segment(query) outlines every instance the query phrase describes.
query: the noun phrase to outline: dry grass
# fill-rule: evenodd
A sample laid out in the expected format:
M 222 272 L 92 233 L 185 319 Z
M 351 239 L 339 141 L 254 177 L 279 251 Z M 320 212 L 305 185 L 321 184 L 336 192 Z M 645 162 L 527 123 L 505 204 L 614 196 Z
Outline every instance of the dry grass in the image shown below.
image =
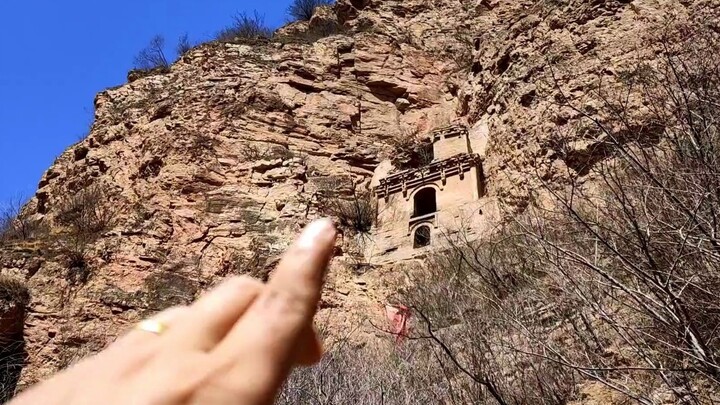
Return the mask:
M 0 207 L 0 246 L 11 241 L 25 241 L 33 239 L 43 234 L 44 230 L 39 222 L 32 219 L 27 212 L 23 212 L 23 208 L 25 204 L 25 198 L 17 198 L 9 201 L 4 206 Z
M 402 170 L 422 167 L 431 163 L 434 158 L 433 145 L 430 139 L 421 135 L 418 128 L 404 130 L 398 137 L 392 138 L 390 142 L 393 149 L 392 162 L 395 167 Z
M 658 44 L 666 57 L 657 67 L 639 66 L 636 74 L 627 75 L 625 92 L 642 98 L 650 113 L 636 119 L 627 94 L 598 90 L 596 96 L 604 102 L 602 119 L 576 108 L 602 141 L 581 161 L 568 150 L 558 150 L 558 156 L 568 162 L 569 188 L 560 189 L 554 184 L 546 184 L 532 198 L 544 204 L 531 204 L 524 214 L 499 228 L 492 238 L 474 242 L 460 234 L 447 238 L 447 250 L 433 258 L 423 272 L 417 274 L 404 296 L 404 302 L 412 304 L 420 321 L 416 337 L 429 340 L 444 351 L 459 372 L 482 386 L 482 394 L 493 403 L 536 403 L 559 404 L 575 398 L 576 383 L 586 380 L 597 382 L 635 402 L 651 405 L 657 392 L 670 393 L 677 402 L 700 404 L 716 402 L 720 391 L 720 295 L 720 220 L 720 135 L 715 124 L 720 121 L 720 109 L 714 101 L 720 94 L 720 60 L 716 52 L 720 39 L 716 33 L 684 27 L 682 39 L 662 37 Z
M 15 306 L 26 307 L 30 301 L 30 293 L 25 283 L 15 278 L 7 276 L 0 276 L 0 303 L 11 306 Z
M 64 258 L 67 270 L 66 279 L 72 284 L 83 284 L 88 281 L 91 275 L 90 262 L 90 251 L 94 242 L 115 225 L 120 207 L 110 201 L 110 195 L 106 189 L 101 186 L 93 185 L 68 198 L 61 203 L 56 222 L 61 231 L 54 236 L 60 246 L 60 253 Z
M 354 234 L 366 234 L 370 232 L 377 219 L 378 209 L 376 200 L 371 191 L 355 183 L 350 179 L 345 180 L 329 181 L 322 184 L 314 199 L 319 210 L 325 215 L 336 219 L 340 227 Z
M 272 35 L 272 30 L 265 25 L 264 17 L 255 12 L 251 15 L 244 13 L 239 13 L 234 16 L 232 25 L 220 31 L 216 36 L 217 41 L 229 43 L 243 43 L 247 41 L 251 41 L 261 39 L 269 39 Z
M 296 21 L 308 21 L 312 18 L 314 14 L 316 9 L 321 6 L 333 4 L 333 0 L 293 0 L 293 1 L 288 8 L 288 15 Z

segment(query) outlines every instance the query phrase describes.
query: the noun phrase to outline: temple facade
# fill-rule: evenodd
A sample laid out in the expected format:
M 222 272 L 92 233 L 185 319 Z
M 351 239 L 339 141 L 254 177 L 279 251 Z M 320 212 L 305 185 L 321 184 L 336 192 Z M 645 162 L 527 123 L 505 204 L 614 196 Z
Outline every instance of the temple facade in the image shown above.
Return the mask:
M 371 263 L 382 264 L 421 256 L 432 249 L 441 247 L 448 236 L 462 232 L 466 238 L 477 235 L 482 224 L 486 180 L 483 172 L 482 157 L 476 151 L 484 147 L 481 133 L 473 137 L 466 127 L 456 125 L 438 129 L 431 134 L 433 143 L 433 161 L 425 166 L 380 177 L 374 181 L 374 193 L 378 206 L 378 221 L 373 237 L 373 244 L 366 249 L 366 255 Z

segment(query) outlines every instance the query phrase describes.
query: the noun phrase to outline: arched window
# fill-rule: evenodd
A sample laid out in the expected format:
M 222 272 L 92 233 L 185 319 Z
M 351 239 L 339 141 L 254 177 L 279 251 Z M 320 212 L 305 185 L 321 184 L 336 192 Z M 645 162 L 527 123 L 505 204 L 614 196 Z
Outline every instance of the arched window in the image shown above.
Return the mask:
M 434 188 L 425 188 L 416 193 L 414 197 L 414 207 L 413 218 L 419 217 L 437 212 L 436 191 Z
M 425 247 L 430 245 L 431 241 L 431 228 L 427 225 L 422 225 L 416 229 L 414 236 L 414 241 L 413 246 L 415 249 Z

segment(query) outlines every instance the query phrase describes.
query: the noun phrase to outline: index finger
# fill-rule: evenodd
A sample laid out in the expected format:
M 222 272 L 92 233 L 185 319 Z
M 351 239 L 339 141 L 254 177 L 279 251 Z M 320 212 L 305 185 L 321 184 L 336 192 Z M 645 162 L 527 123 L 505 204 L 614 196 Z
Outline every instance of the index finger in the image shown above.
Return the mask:
M 269 284 L 245 315 L 218 346 L 213 354 L 236 362 L 222 379 L 244 394 L 261 398 L 260 402 L 270 400 L 288 373 L 303 333 L 311 324 L 320 298 L 325 272 L 333 251 L 336 233 L 331 221 L 326 219 L 313 222 L 304 231 L 300 237 L 284 256 Z

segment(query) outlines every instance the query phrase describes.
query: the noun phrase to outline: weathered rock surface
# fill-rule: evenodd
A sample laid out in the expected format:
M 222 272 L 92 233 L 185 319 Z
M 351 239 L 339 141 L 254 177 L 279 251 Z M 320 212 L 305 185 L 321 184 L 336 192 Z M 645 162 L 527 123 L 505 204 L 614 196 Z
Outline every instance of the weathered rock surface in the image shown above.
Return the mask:
M 653 60 L 652 49 L 643 47 L 645 37 L 672 16 L 678 20 L 701 12 L 717 19 L 716 2 L 655 0 L 551 1 L 545 2 L 506 0 L 450 1 L 342 0 L 308 24 L 286 27 L 283 33 L 303 32 L 314 24 L 339 24 L 341 33 L 306 43 L 205 44 L 187 53 L 168 72 L 133 78 L 130 83 L 97 95 L 95 123 L 88 137 L 62 154 L 44 176 L 29 209 L 49 225 L 54 223 L 64 199 L 93 184 L 107 189 L 107 207 L 116 213 L 115 225 L 90 247 L 92 273 L 86 283 L 70 283 L 63 259 L 47 254 L 10 249 L 0 253 L 0 270 L 27 278 L 34 296 L 25 325 L 29 365 L 24 371 L 23 383 L 36 382 L 83 355 L 100 349 L 142 317 L 165 307 L 189 302 L 212 284 L 234 272 L 244 272 L 237 262 L 252 261 L 258 252 L 267 271 L 303 224 L 320 215 L 313 199 L 325 180 L 335 177 L 368 184 L 375 168 L 394 154 L 393 139 L 458 121 L 488 135 L 484 154 L 488 193 L 511 204 L 521 204 L 527 192 L 541 181 L 562 181 L 564 171 L 575 169 L 556 148 L 557 140 L 581 113 L 558 105 L 559 97 L 591 110 L 599 102 L 593 90 L 600 83 L 611 88 L 622 74 L 635 68 L 639 60 Z M 392 291 L 395 268 L 378 268 L 358 276 L 356 260 L 340 246 L 322 305 L 321 318 L 337 326 L 376 316 Z M 581 154 L 591 140 L 563 139 Z

